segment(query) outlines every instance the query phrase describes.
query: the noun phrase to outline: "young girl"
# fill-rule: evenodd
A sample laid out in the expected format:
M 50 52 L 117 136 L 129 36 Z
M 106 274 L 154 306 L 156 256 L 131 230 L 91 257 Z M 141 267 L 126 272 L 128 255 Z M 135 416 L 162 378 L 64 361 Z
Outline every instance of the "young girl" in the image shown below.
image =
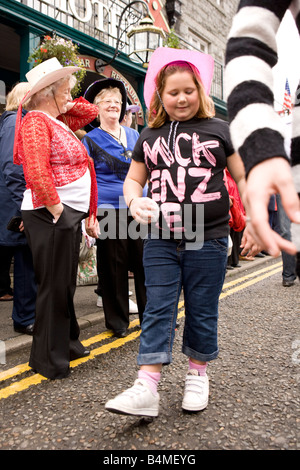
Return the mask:
M 240 158 L 233 152 L 227 123 L 214 117 L 213 103 L 208 95 L 213 74 L 213 62 L 210 56 L 198 52 L 161 48 L 152 55 L 145 82 L 145 99 L 149 112 L 149 127 L 142 131 L 133 153 L 133 160 L 124 185 L 124 196 L 133 216 L 138 222 L 147 223 L 152 222 L 144 247 L 144 264 L 147 294 L 147 302 L 142 325 L 138 363 L 141 367 L 135 385 L 106 403 L 106 409 L 113 412 L 136 415 L 158 416 L 159 396 L 157 392 L 162 366 L 171 362 L 179 296 L 183 287 L 185 306 L 185 322 L 182 351 L 189 359 L 189 369 L 186 376 L 182 406 L 184 410 L 197 411 L 204 409 L 208 402 L 209 384 L 206 372 L 207 363 L 218 356 L 217 330 L 218 312 L 218 301 L 222 288 L 226 270 L 229 211 L 229 198 L 224 182 L 224 170 L 227 166 L 241 190 L 244 183 L 244 170 Z M 149 181 L 148 198 L 141 197 L 143 188 L 147 180 Z M 158 204 L 160 219 L 155 223 Z

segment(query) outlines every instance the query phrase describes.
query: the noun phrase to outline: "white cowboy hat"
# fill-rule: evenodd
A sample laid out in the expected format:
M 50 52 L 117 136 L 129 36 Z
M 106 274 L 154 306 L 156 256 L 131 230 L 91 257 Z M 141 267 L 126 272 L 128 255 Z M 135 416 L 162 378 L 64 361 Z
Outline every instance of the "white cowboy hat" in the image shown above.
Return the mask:
M 54 57 L 45 61 L 33 68 L 26 74 L 26 78 L 30 85 L 31 89 L 27 95 L 23 98 L 22 103 L 23 103 L 36 93 L 46 87 L 52 84 L 65 76 L 81 70 L 81 68 L 77 66 L 71 66 L 63 67 L 60 63 L 56 57 Z

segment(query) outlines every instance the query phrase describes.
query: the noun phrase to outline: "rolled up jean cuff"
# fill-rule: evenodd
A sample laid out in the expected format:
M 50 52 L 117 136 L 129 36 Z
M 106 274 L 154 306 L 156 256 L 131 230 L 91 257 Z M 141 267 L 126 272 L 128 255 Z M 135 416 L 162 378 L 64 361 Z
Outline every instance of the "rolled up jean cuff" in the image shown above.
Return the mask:
M 196 351 L 184 345 L 182 347 L 182 353 L 191 358 L 195 359 L 199 361 L 208 362 L 213 360 L 217 358 L 219 353 L 219 349 L 218 349 L 214 352 L 210 354 L 204 354 Z
M 171 363 L 172 361 L 172 354 L 169 352 L 160 352 L 156 353 L 153 353 L 139 354 L 137 358 L 137 361 L 138 365 L 147 365 L 160 364 L 164 364 L 166 365 Z

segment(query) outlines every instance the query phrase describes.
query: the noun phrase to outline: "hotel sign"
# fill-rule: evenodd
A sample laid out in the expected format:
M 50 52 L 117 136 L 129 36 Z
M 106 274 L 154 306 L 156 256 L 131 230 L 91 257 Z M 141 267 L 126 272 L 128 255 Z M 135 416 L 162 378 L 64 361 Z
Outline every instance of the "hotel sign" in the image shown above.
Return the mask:
M 106 0 L 22 0 L 16 0 L 46 15 L 71 27 L 76 28 L 90 36 L 98 38 L 99 32 L 107 35 L 112 38 L 117 38 L 117 29 L 120 16 L 127 4 L 121 0 L 118 1 Z M 135 10 L 130 8 L 130 16 L 125 14 L 122 20 L 124 25 L 131 23 L 135 16 Z
M 121 0 L 15 0 L 71 27 L 76 28 L 92 37 L 99 39 L 99 35 L 106 35 L 113 40 L 117 37 L 117 29 L 120 16 L 128 4 L 128 2 Z M 160 27 L 166 31 L 169 30 L 168 23 L 163 13 L 163 6 L 161 0 L 145 0 L 148 6 L 151 15 L 154 21 L 154 25 Z M 134 7 L 128 10 L 122 19 L 125 28 L 128 24 L 132 24 L 135 17 L 140 18 L 138 11 L 142 11 L 144 15 L 146 10 L 142 5 L 137 3 Z

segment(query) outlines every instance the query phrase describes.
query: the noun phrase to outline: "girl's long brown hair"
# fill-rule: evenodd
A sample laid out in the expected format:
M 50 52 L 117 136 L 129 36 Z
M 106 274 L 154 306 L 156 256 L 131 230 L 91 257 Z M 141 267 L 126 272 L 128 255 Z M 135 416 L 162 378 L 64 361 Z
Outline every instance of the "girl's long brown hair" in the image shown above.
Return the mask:
M 160 70 L 156 78 L 156 88 L 157 92 L 154 92 L 149 109 L 149 117 L 148 126 L 151 128 L 159 128 L 165 123 L 168 118 L 168 114 L 166 112 L 160 99 L 164 90 L 167 78 L 177 72 L 181 72 L 188 71 L 192 76 L 198 91 L 199 97 L 199 109 L 195 116 L 199 118 L 212 118 L 215 114 L 215 110 L 213 101 L 206 93 L 197 70 L 192 64 L 185 62 L 181 64 L 171 64 L 166 66 Z

